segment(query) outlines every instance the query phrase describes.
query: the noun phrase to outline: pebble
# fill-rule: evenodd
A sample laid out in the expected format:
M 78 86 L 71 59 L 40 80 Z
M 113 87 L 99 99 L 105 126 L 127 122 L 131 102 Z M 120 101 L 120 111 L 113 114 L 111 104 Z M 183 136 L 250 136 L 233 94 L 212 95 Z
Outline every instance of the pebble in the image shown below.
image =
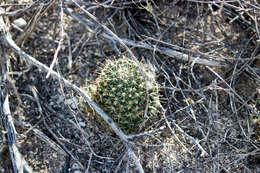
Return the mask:
M 80 169 L 80 167 L 77 163 L 73 163 L 71 168 L 74 169 Z
M 79 122 L 79 124 L 82 128 L 86 127 L 86 124 L 83 122 Z
M 57 103 L 59 104 L 63 103 L 65 99 L 64 98 L 62 95 L 59 95 L 57 99 Z
M 24 28 L 27 24 L 27 23 L 23 18 L 19 18 L 15 20 L 14 20 L 13 24 L 15 24 L 17 26 L 21 28 Z
M 69 107 L 70 105 L 72 109 L 76 109 L 77 108 L 77 104 L 78 102 L 77 98 L 73 97 L 69 99 L 67 99 L 65 100 L 65 104 L 69 105 Z

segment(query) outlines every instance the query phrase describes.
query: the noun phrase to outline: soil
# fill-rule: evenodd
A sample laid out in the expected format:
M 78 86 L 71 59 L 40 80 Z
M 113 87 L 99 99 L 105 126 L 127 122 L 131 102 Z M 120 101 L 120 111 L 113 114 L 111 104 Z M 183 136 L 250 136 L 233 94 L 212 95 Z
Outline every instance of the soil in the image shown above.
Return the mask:
M 260 77 L 259 68 L 260 57 L 259 40 L 259 23 L 260 5 L 243 2 L 235 2 L 211 3 L 211 1 L 174 1 L 170 0 L 154 1 L 81 1 L 77 3 L 73 1 L 64 1 L 61 8 L 61 1 L 56 1 L 44 11 L 49 1 L 39 1 L 37 5 L 17 15 L 4 17 L 5 21 L 11 24 L 18 18 L 22 18 L 29 24 L 40 11 L 41 16 L 27 38 L 18 44 L 23 32 L 10 25 L 10 32 L 14 41 L 28 54 L 45 65 L 50 66 L 55 56 L 55 52 L 59 49 L 57 61 L 54 66 L 54 70 L 75 85 L 84 88 L 94 83 L 100 69 L 105 64 L 107 59 L 116 59 L 124 55 L 131 58 L 124 46 L 114 40 L 109 40 L 103 36 L 108 31 L 99 24 L 104 25 L 118 37 L 131 40 L 137 43 L 145 43 L 154 47 L 165 48 L 160 52 L 139 46 L 127 45 L 140 61 L 153 64 L 156 72 L 157 80 L 161 87 L 160 94 L 160 100 L 164 110 L 154 117 L 152 123 L 148 123 L 140 128 L 140 132 L 129 140 L 145 172 L 260 172 L 259 133 L 259 106 L 257 102 Z M 117 135 L 97 121 L 92 111 L 87 112 L 83 110 L 80 102 L 81 98 L 78 93 L 67 87 L 60 81 L 51 77 L 46 78 L 47 73 L 30 64 L 22 57 L 18 55 L 10 49 L 8 52 L 10 61 L 10 76 L 14 85 L 9 88 L 10 107 L 18 136 L 19 150 L 34 172 L 69 173 L 89 172 L 93 173 L 114 172 L 137 172 L 134 163 L 129 157 L 123 143 Z M 8 143 L 2 126 L 0 126 L 2 131 L 0 138 L 0 172 L 13 172 L 8 153 Z M 190 57 L 197 57 L 214 62 L 220 62 L 226 66 L 211 66 L 192 61 L 183 61 L 166 53 L 169 49 L 186 54 Z M 9 12 L 27 7 L 34 1 L 12 2 L 7 0 L 0 3 L 0 7 Z M 95 20 L 91 19 L 84 9 L 96 17 Z M 26 27 L 21 28 L 26 31 Z

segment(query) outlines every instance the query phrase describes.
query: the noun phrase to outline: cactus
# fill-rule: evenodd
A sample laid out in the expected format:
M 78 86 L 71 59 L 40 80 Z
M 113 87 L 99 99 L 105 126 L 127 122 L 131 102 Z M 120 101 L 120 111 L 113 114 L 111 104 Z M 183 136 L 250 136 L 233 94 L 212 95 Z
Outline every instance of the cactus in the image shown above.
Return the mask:
M 146 66 L 141 63 L 142 73 L 136 63 L 132 60 L 124 58 L 119 59 L 114 61 L 108 60 L 105 66 L 101 70 L 99 75 L 94 84 L 89 88 L 90 94 L 92 98 L 119 126 L 125 133 L 136 132 L 143 121 L 144 123 L 145 115 L 148 117 L 157 113 L 159 104 L 159 92 L 158 94 L 159 86 L 155 79 L 155 75 L 151 67 Z

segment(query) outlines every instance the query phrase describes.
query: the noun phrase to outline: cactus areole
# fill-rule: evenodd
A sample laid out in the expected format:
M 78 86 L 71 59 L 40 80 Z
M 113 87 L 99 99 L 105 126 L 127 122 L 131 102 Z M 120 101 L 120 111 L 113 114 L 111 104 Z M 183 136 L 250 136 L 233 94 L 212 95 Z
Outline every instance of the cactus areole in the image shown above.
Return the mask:
M 114 61 L 108 60 L 105 66 L 101 69 L 100 73 L 94 85 L 90 89 L 90 94 L 93 100 L 114 120 L 125 133 L 137 132 L 140 126 L 144 121 L 152 115 L 156 114 L 159 103 L 159 96 L 158 92 L 159 88 L 156 82 L 154 73 L 150 66 L 146 65 L 140 63 L 140 69 L 134 61 L 126 58 L 122 58 Z M 143 73 L 139 70 L 142 68 Z

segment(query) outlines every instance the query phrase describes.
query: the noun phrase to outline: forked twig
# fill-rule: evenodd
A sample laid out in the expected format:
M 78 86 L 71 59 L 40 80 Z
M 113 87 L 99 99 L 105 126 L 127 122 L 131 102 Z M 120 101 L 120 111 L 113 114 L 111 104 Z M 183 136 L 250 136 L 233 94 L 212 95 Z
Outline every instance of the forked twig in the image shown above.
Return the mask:
M 76 5 L 84 11 L 90 18 L 96 22 L 101 26 L 104 28 L 104 32 L 100 33 L 100 36 L 104 38 L 106 40 L 111 40 L 109 41 L 120 43 L 128 51 L 135 61 L 137 59 L 136 58 L 131 51 L 128 46 L 132 46 L 134 47 L 146 49 L 161 53 L 170 57 L 175 58 L 179 60 L 186 61 L 191 61 L 197 64 L 199 64 L 218 67 L 228 67 L 229 65 L 227 62 L 219 61 L 198 57 L 190 56 L 187 54 L 169 48 L 157 46 L 139 41 L 134 41 L 129 39 L 123 38 L 121 38 L 116 35 L 104 25 L 98 22 L 98 20 L 92 15 L 87 11 L 82 8 L 76 3 Z M 73 10 L 69 8 L 65 8 L 66 13 L 86 26 L 88 32 L 93 33 L 95 32 L 90 28 L 95 26 L 95 24 L 91 21 L 76 13 Z
M 61 38 L 58 44 L 58 46 L 56 50 L 54 55 L 53 60 L 50 66 L 50 71 L 47 73 L 46 78 L 49 78 L 51 70 L 53 69 L 55 64 L 57 63 L 58 59 L 58 55 L 62 45 L 64 41 L 64 35 L 65 37 L 64 29 L 63 24 L 64 26 L 63 21 L 63 12 L 62 3 L 60 4 L 61 6 L 61 11 L 60 15 L 61 27 L 60 25 L 61 33 Z
M 19 151 L 16 137 L 17 135 L 13 122 L 9 106 L 9 101 L 8 97 L 7 88 L 3 89 L 6 91 L 4 91 L 0 88 L 1 102 L 0 106 L 0 110 L 1 116 L 4 126 L 4 128 L 7 132 L 8 141 L 9 147 L 9 153 L 13 168 L 14 173 L 21 173 L 25 172 L 28 173 L 32 173 L 32 171 Z
M 9 84 L 8 83 L 8 67 L 8 63 L 7 56 L 5 50 L 6 49 L 3 44 L 2 46 L 0 43 L 1 70 L 0 89 L 0 114 L 3 124 L 4 128 L 7 133 L 8 142 L 9 148 L 9 153 L 12 164 L 13 170 L 14 173 L 24 173 L 22 172 L 30 173 L 32 172 L 31 168 L 30 168 L 25 160 L 19 151 L 18 147 L 17 138 L 16 139 L 17 134 L 13 121 L 9 105 L 8 90 L 8 85 L 4 85 L 3 83 Z M 8 30 L 4 22 L 2 17 L 0 17 L 0 39 L 2 34 L 4 34 L 8 32 Z M 2 11 L 1 7 L 0 11 Z
M 20 35 L 17 40 L 17 44 L 19 45 L 23 43 L 29 36 L 33 31 L 34 30 L 36 25 L 40 19 L 50 7 L 54 4 L 56 0 L 52 0 L 44 6 L 40 6 L 38 9 L 38 10 L 32 18 L 28 23 L 25 29 L 25 32 Z
M 39 5 L 39 1 L 38 1 L 31 3 L 29 6 L 24 8 L 9 12 L 0 12 L 0 16 L 17 16 L 35 7 L 38 5 Z
M 87 95 L 85 91 L 74 85 L 72 83 L 65 79 L 56 72 L 52 70 L 47 66 L 38 61 L 34 58 L 26 53 L 19 47 L 16 44 L 13 40 L 9 32 L 4 32 L 6 26 L 4 22 L 0 26 L 0 33 L 2 44 L 5 44 L 5 46 L 12 48 L 16 53 L 22 57 L 23 57 L 31 64 L 46 72 L 46 73 L 50 71 L 50 75 L 54 78 L 59 80 L 63 82 L 65 86 L 69 87 L 70 88 L 79 93 L 90 106 L 94 108 L 94 109 L 108 124 L 111 128 L 119 137 L 123 142 L 125 146 L 127 149 L 129 155 L 133 160 L 140 173 L 143 173 L 144 171 L 137 157 L 133 151 L 131 146 L 129 144 L 127 137 L 123 132 L 114 122 L 94 101 Z

